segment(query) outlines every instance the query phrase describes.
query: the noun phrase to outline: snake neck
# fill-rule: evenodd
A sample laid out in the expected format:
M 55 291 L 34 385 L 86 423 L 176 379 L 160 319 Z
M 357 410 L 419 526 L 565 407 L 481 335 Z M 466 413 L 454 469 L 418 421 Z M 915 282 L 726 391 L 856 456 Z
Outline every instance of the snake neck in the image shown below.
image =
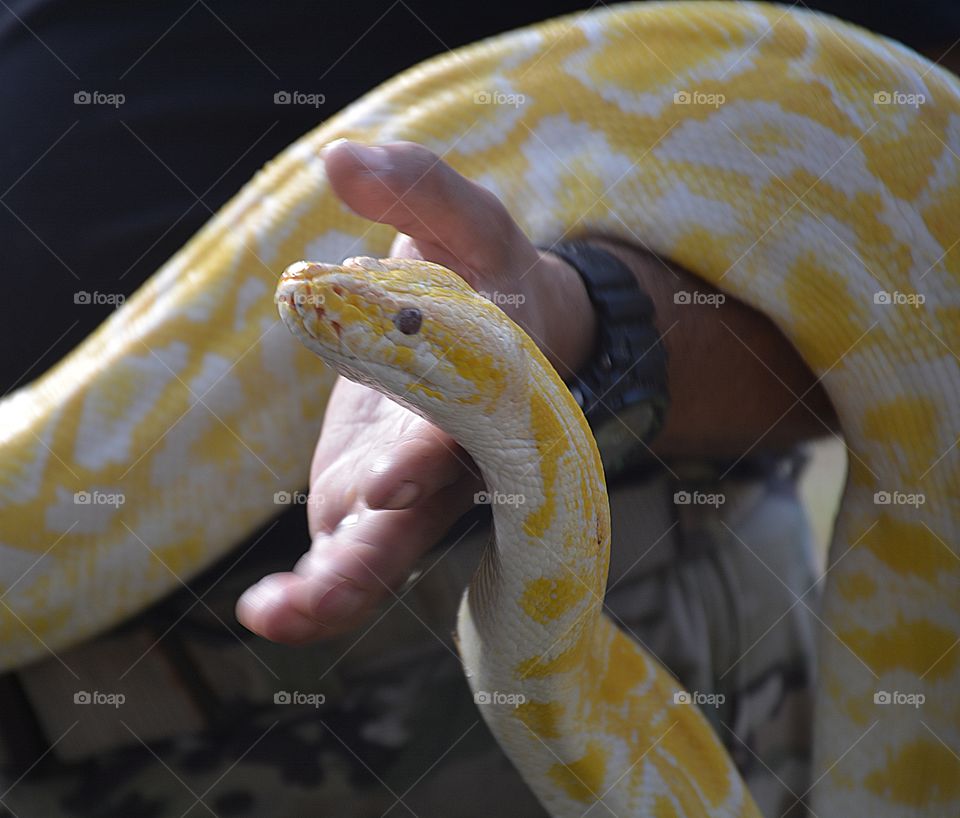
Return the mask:
M 519 622 L 524 624 L 524 656 L 508 657 L 496 673 L 503 683 L 520 682 L 535 675 L 537 662 L 550 663 L 596 625 L 601 613 L 609 559 L 609 508 L 601 463 L 594 438 L 577 404 L 551 366 L 530 343 L 527 364 L 511 378 L 511 389 L 474 421 L 451 433 L 479 464 L 487 489 L 481 500 L 491 505 L 494 534 L 466 596 L 465 609 L 479 640 L 515 639 Z
M 460 607 L 457 635 L 466 675 L 488 723 L 510 755 L 523 757 L 529 750 L 530 730 L 516 717 L 524 712 L 515 708 L 517 702 L 542 703 L 565 710 L 565 720 L 577 721 L 574 704 L 581 698 L 585 655 L 606 643 L 599 632 L 610 626 L 601 614 L 609 559 L 609 509 L 600 459 L 591 432 L 570 393 L 547 362 L 532 354 L 529 368 L 514 377 L 511 392 L 492 407 L 467 428 L 448 429 L 477 462 L 487 487 L 485 500 L 491 504 L 494 534 Z

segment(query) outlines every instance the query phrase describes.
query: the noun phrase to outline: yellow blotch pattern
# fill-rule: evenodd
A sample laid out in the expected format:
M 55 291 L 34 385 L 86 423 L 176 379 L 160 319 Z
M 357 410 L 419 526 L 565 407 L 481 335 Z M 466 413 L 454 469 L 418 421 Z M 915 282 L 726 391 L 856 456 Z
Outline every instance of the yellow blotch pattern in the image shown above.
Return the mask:
M 537 736 L 542 739 L 549 739 L 561 737 L 560 721 L 564 713 L 564 706 L 558 702 L 546 702 L 526 701 L 516 707 L 513 714 Z
M 596 799 L 603 795 L 605 790 L 604 784 L 607 764 L 607 753 L 598 742 L 592 741 L 587 743 L 586 751 L 581 758 L 569 764 L 554 764 L 548 772 L 549 777 L 566 791 L 571 798 L 581 802 L 588 802 Z
M 933 202 L 922 213 L 925 225 L 943 249 L 945 254 L 939 261 L 932 259 L 933 269 L 946 269 L 960 283 L 960 244 L 956 243 L 960 235 L 960 186 L 960 174 L 952 170 L 954 178 L 952 183 L 933 196 Z
M 912 574 L 930 582 L 935 582 L 941 575 L 956 571 L 960 564 L 954 554 L 925 525 L 899 520 L 885 511 L 879 515 L 878 524 L 864 536 L 860 547 L 865 548 L 900 577 Z
M 730 794 L 731 778 L 725 765 L 715 763 L 718 754 L 716 737 L 704 719 L 694 709 L 694 705 L 683 705 L 670 711 L 679 722 L 676 727 L 665 732 L 658 748 L 682 764 L 688 775 L 695 770 L 695 780 L 706 801 L 715 806 L 720 805 Z M 709 810 L 705 812 L 700 804 L 688 804 L 685 815 L 710 814 Z M 671 773 L 669 769 L 663 771 L 668 778 Z
M 849 602 L 857 602 L 871 598 L 877 591 L 876 581 L 866 573 L 856 573 L 839 576 L 836 581 L 837 588 L 840 594 Z
M 493 404 L 498 401 L 505 387 L 505 376 L 498 366 L 496 358 L 486 351 L 483 344 L 468 343 L 438 327 L 433 326 L 428 330 L 441 352 L 443 360 L 450 363 L 461 378 L 476 385 L 476 389 L 472 395 L 459 397 L 462 402 L 475 404 L 485 401 Z
M 393 354 L 394 363 L 402 367 L 408 367 L 412 364 L 416 357 L 412 348 L 406 346 L 398 345 L 394 347 Z
M 524 522 L 524 530 L 530 537 L 543 538 L 556 512 L 556 485 L 560 458 L 567 450 L 570 444 L 565 440 L 565 432 L 554 410 L 540 393 L 534 389 L 530 397 L 530 418 L 540 464 L 543 484 L 544 502 L 535 510 L 529 514 Z
M 615 626 L 609 625 L 613 630 L 613 637 L 607 651 L 593 651 L 588 659 L 583 672 L 591 678 L 600 681 L 595 690 L 595 698 L 609 705 L 616 707 L 623 704 L 637 687 L 644 684 L 649 675 L 646 662 L 634 642 Z
M 874 491 L 877 487 L 877 479 L 876 474 L 872 472 L 868 465 L 861 458 L 850 456 L 850 451 L 848 446 L 848 480 L 850 485 L 862 488 L 867 487 Z
M 851 720 L 865 730 L 876 718 L 876 706 L 873 701 L 872 694 L 864 694 L 862 690 L 851 696 L 843 697 L 843 690 L 838 690 L 843 706 L 843 710 Z
M 881 194 L 861 191 L 855 194 L 849 202 L 845 213 L 836 212 L 831 214 L 852 228 L 856 236 L 856 253 L 873 276 L 887 289 L 896 289 L 906 292 L 912 292 L 908 275 L 914 263 L 912 247 L 897 237 L 892 228 L 879 218 L 886 213 Z
M 939 427 L 939 414 L 936 404 L 931 398 L 921 395 L 909 395 L 882 402 L 868 408 L 864 413 L 862 432 L 868 439 L 887 444 L 898 446 L 898 453 L 907 460 L 911 475 L 918 475 L 926 471 L 939 455 L 937 451 L 937 441 L 933 433 Z
M 653 818 L 681 818 L 673 804 L 666 796 L 660 795 L 656 797 L 653 808 Z
M 623 60 L 619 56 L 640 49 L 655 56 L 645 63 L 645 72 L 634 72 L 622 83 L 627 90 L 634 93 L 677 84 L 679 77 L 712 59 L 718 58 L 737 45 L 749 48 L 758 38 L 755 24 L 751 21 L 731 21 L 730 25 L 718 26 L 716 19 L 707 14 L 701 15 L 696 8 L 688 8 L 688 14 L 681 16 L 653 7 L 644 18 L 642 31 L 625 17 L 611 16 L 607 33 L 608 45 L 594 55 L 587 65 L 588 74 L 598 83 L 609 83 L 622 69 Z
M 934 109 L 923 117 L 927 127 L 916 126 L 901 130 L 886 126 L 882 122 L 871 134 L 860 143 L 869 170 L 880 179 L 892 194 L 907 201 L 913 201 L 925 190 L 936 175 L 934 171 L 935 163 L 947 149 L 944 144 L 950 141 L 946 118 Z M 892 105 L 885 108 L 895 109 L 899 106 Z
M 755 67 L 740 74 L 728 77 L 726 81 L 717 84 L 717 90 L 726 97 L 727 103 L 749 100 L 765 101 L 777 105 L 787 113 L 797 114 L 853 141 L 860 134 L 824 83 L 787 73 L 778 76 L 776 83 L 770 82 L 769 66 L 761 62 Z M 771 135 L 766 123 L 762 123 L 754 128 L 745 130 L 744 141 L 761 157 L 780 146 L 787 146 L 794 137 L 791 133 L 781 130 L 778 135 Z M 772 138 L 765 144 L 755 136 L 767 132 Z
M 928 619 L 907 620 L 898 616 L 896 623 L 875 632 L 861 627 L 840 630 L 838 634 L 841 641 L 875 673 L 880 674 L 897 670 L 906 670 L 918 676 L 925 676 L 932 681 L 939 678 L 948 678 L 955 672 L 960 656 L 960 651 L 951 650 L 956 640 L 956 634 L 952 629 L 938 625 Z
M 868 325 L 864 305 L 850 294 L 841 276 L 823 266 L 815 252 L 810 251 L 799 258 L 786 278 L 785 294 L 793 321 L 795 340 L 807 363 L 818 373 L 836 364 L 839 358 L 859 340 L 860 345 L 869 343 L 869 336 L 859 339 Z
M 433 398 L 439 401 L 444 401 L 445 397 L 442 393 L 426 385 L 419 381 L 414 381 L 407 386 L 407 392 L 420 392 Z
M 528 616 L 542 624 L 558 618 L 573 608 L 585 595 L 587 588 L 583 581 L 573 575 L 560 578 L 538 578 L 527 583 L 519 603 Z
M 887 215 L 882 197 L 876 192 L 856 191 L 852 195 L 830 183 L 829 178 L 821 179 L 806 169 L 799 168 L 782 178 L 792 195 L 801 196 L 803 203 L 795 207 L 785 222 L 789 223 L 792 217 L 807 218 L 811 209 L 820 219 L 831 218 L 851 230 L 855 237 L 853 250 L 871 275 L 875 277 L 879 288 L 909 291 L 908 275 L 913 263 L 912 251 L 909 244 L 898 239 L 891 227 L 881 218 Z M 835 239 L 838 252 L 850 253 Z M 781 202 L 788 207 L 796 202 L 788 199 Z M 773 193 L 779 182 L 775 179 L 771 184 Z
M 960 798 L 960 761 L 950 749 L 931 736 L 908 743 L 897 751 L 891 752 L 886 765 L 866 776 L 864 785 L 879 797 L 913 807 L 919 808 Z
M 684 229 L 674 243 L 671 255 L 679 264 L 691 267 L 702 265 L 704 269 L 727 271 L 732 268 L 741 254 L 736 249 L 735 237 L 723 235 L 699 225 L 692 225 Z

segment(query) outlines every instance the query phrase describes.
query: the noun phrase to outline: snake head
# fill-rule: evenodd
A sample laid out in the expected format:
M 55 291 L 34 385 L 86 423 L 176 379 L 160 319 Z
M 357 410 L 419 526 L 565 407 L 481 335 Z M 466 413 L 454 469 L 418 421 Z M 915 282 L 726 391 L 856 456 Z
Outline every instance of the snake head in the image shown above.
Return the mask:
M 300 341 L 346 377 L 392 395 L 397 401 L 434 420 L 442 416 L 445 408 L 498 401 L 509 378 L 523 377 L 521 348 L 534 347 L 527 337 L 501 310 L 473 290 L 460 276 L 437 264 L 418 260 L 356 257 L 337 265 L 301 261 L 285 269 L 274 296 L 283 322 Z

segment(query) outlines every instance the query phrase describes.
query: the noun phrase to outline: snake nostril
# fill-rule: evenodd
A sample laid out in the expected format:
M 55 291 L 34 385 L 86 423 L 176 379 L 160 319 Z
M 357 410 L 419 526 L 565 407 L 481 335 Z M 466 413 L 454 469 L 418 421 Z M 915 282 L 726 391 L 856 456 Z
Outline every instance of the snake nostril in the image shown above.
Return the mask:
M 393 323 L 400 332 L 406 335 L 413 335 L 419 332 L 422 324 L 422 315 L 419 309 L 413 308 L 402 308 L 393 319 Z

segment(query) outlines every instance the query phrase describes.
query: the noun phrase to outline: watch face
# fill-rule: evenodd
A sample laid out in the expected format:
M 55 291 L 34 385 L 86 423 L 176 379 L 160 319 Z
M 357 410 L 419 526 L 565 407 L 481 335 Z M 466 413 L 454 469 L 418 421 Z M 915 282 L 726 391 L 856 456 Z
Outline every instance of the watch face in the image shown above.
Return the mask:
M 651 401 L 642 401 L 622 408 L 615 414 L 608 414 L 593 430 L 605 469 L 610 470 L 611 466 L 622 464 L 632 459 L 639 450 L 646 450 L 644 442 L 648 436 L 655 419 L 655 410 Z

